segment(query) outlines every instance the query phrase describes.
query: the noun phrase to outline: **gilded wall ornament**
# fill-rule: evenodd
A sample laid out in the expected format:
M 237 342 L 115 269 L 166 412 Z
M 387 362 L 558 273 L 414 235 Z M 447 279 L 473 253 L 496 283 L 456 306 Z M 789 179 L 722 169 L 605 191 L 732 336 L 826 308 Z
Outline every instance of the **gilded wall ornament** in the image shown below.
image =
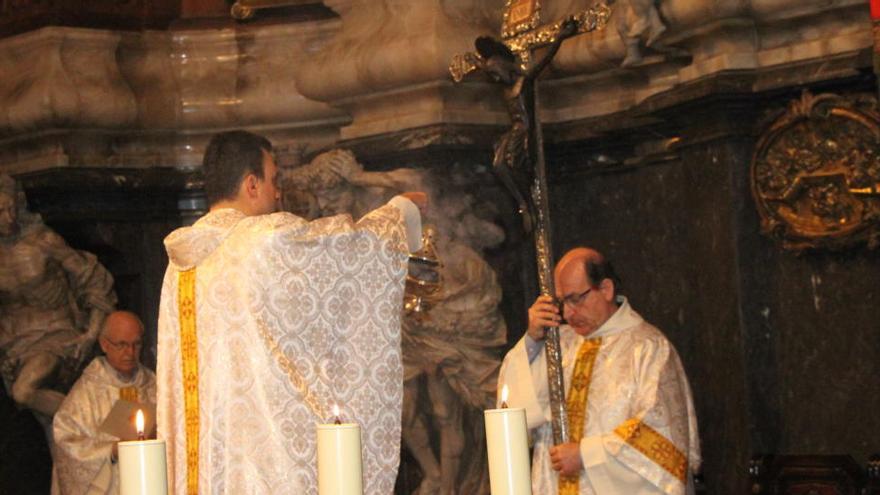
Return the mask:
M 540 0 L 508 0 L 505 8 L 502 27 L 502 37 L 509 38 L 535 29 L 540 21 L 540 13 L 541 7 Z
M 785 249 L 800 251 L 807 249 L 841 249 L 865 242 L 873 250 L 880 242 L 880 119 L 874 102 L 851 100 L 832 94 L 813 95 L 805 91 L 800 99 L 791 102 L 786 112 L 774 121 L 759 139 L 751 165 L 751 187 L 761 220 L 762 232 L 780 241 Z

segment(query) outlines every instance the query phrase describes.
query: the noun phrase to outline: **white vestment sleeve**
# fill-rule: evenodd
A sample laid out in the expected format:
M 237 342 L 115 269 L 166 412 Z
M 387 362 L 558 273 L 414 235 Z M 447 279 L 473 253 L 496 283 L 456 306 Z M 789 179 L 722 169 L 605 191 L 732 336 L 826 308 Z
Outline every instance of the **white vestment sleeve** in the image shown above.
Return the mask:
M 550 421 L 550 413 L 549 408 L 543 405 L 549 403 L 545 360 L 543 351 L 530 366 L 525 343 L 523 338 L 510 350 L 503 361 L 498 380 L 498 408 L 501 403 L 501 389 L 506 383 L 509 392 L 508 407 L 525 407 L 528 427 L 534 429 Z
M 687 443 L 688 414 L 681 414 L 689 400 L 686 381 L 682 387 L 681 380 L 685 380 L 675 355 L 668 342 L 648 341 L 635 353 L 637 361 L 634 370 L 637 383 L 636 394 L 630 418 L 626 421 L 636 421 L 650 427 L 678 448 Z M 686 492 L 687 485 L 677 480 L 650 459 L 627 443 L 619 434 L 616 430 L 582 438 L 580 448 L 583 464 L 591 483 L 599 493 L 654 494 L 680 495 Z M 609 488 L 602 487 L 609 483 Z
M 615 495 L 660 495 L 664 493 L 643 477 L 620 462 L 613 455 L 605 455 L 609 452 L 618 452 L 622 443 L 614 434 L 582 438 L 580 444 L 580 450 L 585 470 L 591 485 L 596 493 Z
M 401 211 L 406 226 L 405 230 L 407 238 L 407 245 L 410 252 L 416 252 L 421 249 L 422 239 L 422 235 L 421 214 L 417 206 L 409 199 L 403 196 L 399 195 L 392 198 L 388 203 Z
M 68 494 L 84 493 L 96 479 L 104 466 L 110 464 L 110 456 L 115 439 L 97 432 L 97 426 L 103 418 L 97 417 L 99 405 L 88 389 L 90 384 L 77 381 L 54 417 L 55 461 L 61 493 Z

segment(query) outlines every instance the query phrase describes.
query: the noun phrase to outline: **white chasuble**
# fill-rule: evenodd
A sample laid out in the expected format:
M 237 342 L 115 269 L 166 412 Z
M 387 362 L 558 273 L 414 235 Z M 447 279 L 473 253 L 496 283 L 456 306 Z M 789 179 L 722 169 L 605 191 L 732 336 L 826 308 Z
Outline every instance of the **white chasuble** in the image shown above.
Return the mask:
M 392 494 L 399 462 L 403 371 L 400 352 L 400 318 L 408 252 L 406 231 L 420 232 L 418 212 L 411 203 L 394 200 L 355 223 L 347 214 L 308 222 L 287 212 L 252 217 L 228 208 L 209 213 L 191 227 L 180 228 L 165 239 L 170 261 L 163 285 L 159 320 L 158 357 L 159 396 L 157 414 L 160 438 L 167 440 L 170 493 L 174 494 L 317 494 L 316 424 L 330 422 L 333 404 L 339 405 L 343 422 L 357 422 L 362 428 L 364 488 L 367 495 Z M 410 247 L 419 248 L 420 235 L 410 236 Z
M 135 402 L 154 403 L 156 395 L 155 375 L 142 365 L 130 381 L 125 380 L 108 364 L 105 357 L 98 357 L 90 363 L 73 387 L 54 416 L 53 427 L 54 443 L 52 494 L 77 495 L 117 494 L 119 483 L 118 467 L 111 462 L 112 445 L 120 439 L 98 430 L 117 400 L 123 399 Z
M 572 375 L 580 352 L 588 384 L 578 383 L 578 389 L 587 397 L 581 418 L 582 428 L 569 427 L 580 434 L 579 442 L 583 468 L 575 481 L 576 493 L 603 495 L 685 494 L 701 461 L 696 418 L 689 384 L 676 351 L 660 331 L 643 320 L 624 299 L 618 311 L 602 326 L 586 338 L 577 334 L 568 325 L 560 327 L 560 339 L 567 401 L 572 400 Z M 544 350 L 529 364 L 524 338 L 506 355 L 499 378 L 499 390 L 506 383 L 510 390 L 509 407 L 526 407 L 527 420 L 534 439 L 532 474 L 533 493 L 554 494 L 566 492 L 551 464 L 549 450 L 553 443 L 546 363 Z

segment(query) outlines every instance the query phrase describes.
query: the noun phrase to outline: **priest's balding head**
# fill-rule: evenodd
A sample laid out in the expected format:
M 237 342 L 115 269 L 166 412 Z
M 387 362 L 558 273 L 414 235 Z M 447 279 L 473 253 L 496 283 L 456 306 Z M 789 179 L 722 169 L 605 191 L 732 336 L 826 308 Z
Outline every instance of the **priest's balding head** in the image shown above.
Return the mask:
M 140 355 L 143 344 L 144 325 L 136 314 L 128 311 L 116 311 L 109 314 L 104 321 L 99 341 L 101 348 L 106 355 L 107 362 L 118 372 L 127 377 L 133 376 L 137 371 L 139 365 Z
M 601 253 L 589 247 L 578 247 L 567 252 L 557 263 L 554 274 L 556 297 L 562 304 L 564 318 L 578 334 L 588 335 L 596 330 L 617 311 L 616 292 L 619 281 L 611 265 Z

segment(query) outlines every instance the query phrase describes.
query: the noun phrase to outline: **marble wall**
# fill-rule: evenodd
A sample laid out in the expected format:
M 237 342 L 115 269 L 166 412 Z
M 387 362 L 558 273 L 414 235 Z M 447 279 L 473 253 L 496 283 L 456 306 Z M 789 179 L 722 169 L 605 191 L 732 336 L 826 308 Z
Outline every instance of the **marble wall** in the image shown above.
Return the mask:
M 877 280 L 880 270 L 877 254 L 863 246 L 843 252 L 811 252 L 799 255 L 785 250 L 761 234 L 749 183 L 749 165 L 764 111 L 779 108 L 798 93 L 720 94 L 695 102 L 681 102 L 654 114 L 663 124 L 609 131 L 603 138 L 553 146 L 552 209 L 556 230 L 555 246 L 559 252 L 581 243 L 596 246 L 612 258 L 635 308 L 665 331 L 680 352 L 693 386 L 705 459 L 704 472 L 710 493 L 745 493 L 748 458 L 757 453 L 852 454 L 862 466 L 877 449 L 880 423 L 873 411 L 880 405 L 875 390 L 880 348 L 877 344 Z M 836 89 L 843 91 L 871 91 L 875 80 L 868 76 L 838 82 Z M 651 140 L 668 144 L 658 153 L 639 154 Z M 598 156 L 614 157 L 613 163 L 596 161 Z M 717 85 L 734 84 L 720 76 Z

